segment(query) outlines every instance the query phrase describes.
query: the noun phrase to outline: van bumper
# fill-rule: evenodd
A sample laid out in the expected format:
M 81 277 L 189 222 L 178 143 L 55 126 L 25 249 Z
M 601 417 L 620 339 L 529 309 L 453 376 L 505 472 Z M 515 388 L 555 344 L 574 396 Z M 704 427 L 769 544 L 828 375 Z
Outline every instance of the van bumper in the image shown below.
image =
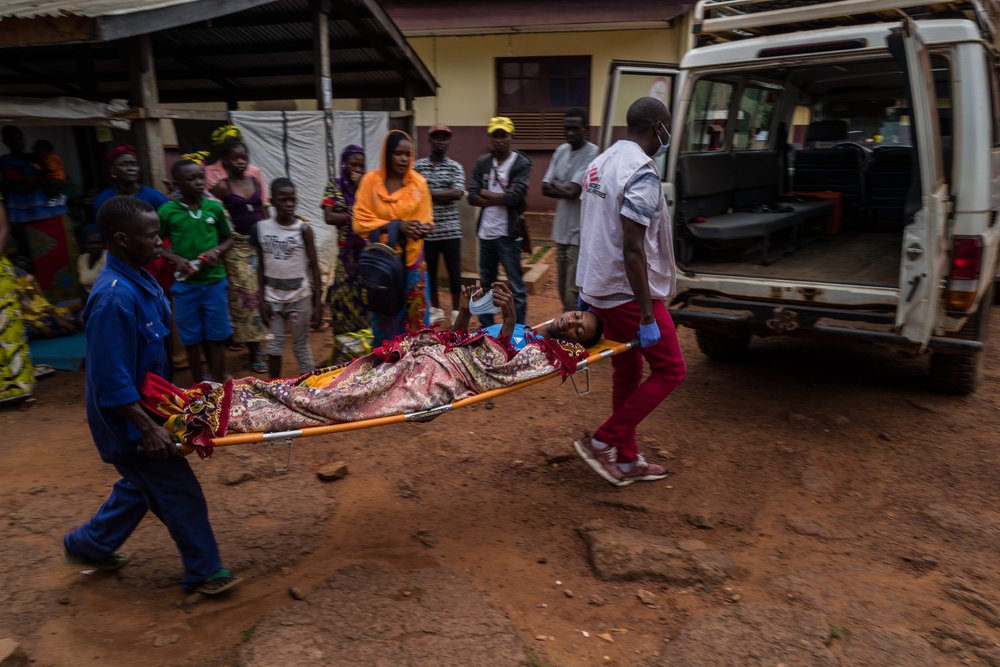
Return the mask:
M 747 333 L 763 337 L 782 335 L 789 336 L 820 337 L 831 336 L 916 352 L 924 351 L 922 346 L 894 332 L 895 314 L 887 311 L 864 311 L 741 300 L 718 297 L 686 294 L 680 296 L 669 311 L 675 323 L 695 329 L 703 329 L 736 335 Z M 984 348 L 982 341 L 937 336 L 930 339 L 926 347 L 939 353 L 971 354 Z

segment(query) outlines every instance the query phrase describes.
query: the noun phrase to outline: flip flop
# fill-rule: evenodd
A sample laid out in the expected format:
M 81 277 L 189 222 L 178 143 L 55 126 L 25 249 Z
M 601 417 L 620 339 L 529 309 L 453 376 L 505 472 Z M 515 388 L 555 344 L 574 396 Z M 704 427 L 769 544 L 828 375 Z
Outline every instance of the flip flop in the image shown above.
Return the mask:
M 213 596 L 221 594 L 229 590 L 239 584 L 242 580 L 231 575 L 228 570 L 222 569 L 210 578 L 200 584 L 195 588 L 195 592 L 208 596 Z
M 34 375 L 35 379 L 40 379 L 55 374 L 56 369 L 51 366 L 42 364 L 35 364 L 34 367 Z
M 64 550 L 63 559 L 68 565 L 80 566 L 92 569 L 109 572 L 116 571 L 122 568 L 130 562 L 131 558 L 129 554 L 122 552 L 114 552 L 106 559 L 102 561 L 91 560 Z

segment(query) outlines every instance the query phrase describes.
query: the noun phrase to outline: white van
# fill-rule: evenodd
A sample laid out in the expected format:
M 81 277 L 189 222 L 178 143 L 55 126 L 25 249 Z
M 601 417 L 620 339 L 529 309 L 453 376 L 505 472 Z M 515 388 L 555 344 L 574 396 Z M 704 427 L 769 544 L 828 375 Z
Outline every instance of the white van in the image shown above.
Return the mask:
M 733 359 L 746 350 L 752 336 L 799 335 L 846 338 L 929 355 L 932 386 L 950 393 L 973 391 L 981 374 L 984 332 L 993 298 L 1000 237 L 1000 94 L 998 90 L 1000 10 L 997 0 L 933 3 L 906 0 L 842 0 L 834 2 L 704 0 L 696 6 L 691 28 L 699 46 L 688 51 L 679 68 L 645 63 L 614 63 L 602 141 L 605 146 L 623 131 L 622 112 L 645 88 L 673 99 L 673 143 L 664 172 L 675 228 L 680 292 L 671 310 L 676 322 L 694 328 L 701 350 L 712 358 Z

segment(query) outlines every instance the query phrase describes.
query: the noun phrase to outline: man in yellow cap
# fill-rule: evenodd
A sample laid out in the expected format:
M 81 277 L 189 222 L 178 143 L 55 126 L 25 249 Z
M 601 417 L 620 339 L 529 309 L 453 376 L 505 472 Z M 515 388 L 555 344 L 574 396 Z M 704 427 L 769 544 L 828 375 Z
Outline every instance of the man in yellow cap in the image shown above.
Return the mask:
M 468 195 L 469 204 L 483 208 L 476 226 L 480 247 L 480 283 L 491 286 L 497 279 L 499 265 L 503 265 L 514 298 L 517 322 L 523 324 L 526 320 L 527 300 L 521 265 L 521 241 L 524 230 L 523 214 L 525 210 L 532 163 L 525 155 L 510 148 L 514 133 L 514 125 L 510 118 L 499 116 L 490 119 L 487 129 L 490 139 L 490 152 L 480 156 L 474 166 Z M 483 326 L 493 325 L 493 315 L 479 315 Z

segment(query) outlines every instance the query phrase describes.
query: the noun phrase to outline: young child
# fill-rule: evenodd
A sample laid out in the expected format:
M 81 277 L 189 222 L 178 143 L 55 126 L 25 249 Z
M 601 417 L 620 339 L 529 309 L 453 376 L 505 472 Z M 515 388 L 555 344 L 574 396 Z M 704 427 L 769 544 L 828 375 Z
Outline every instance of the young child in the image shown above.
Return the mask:
M 267 342 L 270 377 L 280 378 L 286 321 L 291 326 L 292 344 L 300 375 L 315 368 L 308 337 L 310 323 L 318 330 L 322 314 L 320 274 L 311 227 L 301 216 L 295 216 L 296 188 L 289 178 L 277 178 L 271 184 L 271 203 L 275 211 L 275 217 L 257 222 L 255 237 L 259 259 L 259 281 L 261 316 L 264 324 L 270 328 L 271 339 Z
M 161 206 L 158 212 L 161 220 L 160 236 L 165 240 L 169 238 L 172 246 L 161 254 L 177 268 L 177 279 L 171 288 L 174 299 L 175 319 L 181 342 L 185 347 L 190 369 L 195 382 L 207 379 L 216 382 L 224 381 L 225 368 L 224 349 L 226 340 L 233 334 L 228 312 L 227 275 L 220 257 L 233 245 L 232 226 L 221 204 L 204 196 L 204 168 L 193 161 L 183 159 L 174 163 L 171 172 L 174 187 L 180 192 L 180 197 Z M 202 374 L 200 347 L 204 347 L 208 368 L 207 376 Z
M 89 294 L 96 279 L 106 264 L 107 252 L 105 248 L 103 237 L 97 225 L 88 225 L 83 228 L 81 236 L 82 240 L 81 246 L 83 251 L 78 258 L 78 272 L 80 284 L 83 289 L 85 296 Z
M 33 144 L 33 152 L 39 168 L 44 172 L 46 178 L 45 191 L 49 198 L 47 204 L 48 207 L 66 205 L 66 198 L 63 193 L 63 189 L 66 179 L 64 161 L 54 152 L 54 148 L 50 140 L 40 139 Z

